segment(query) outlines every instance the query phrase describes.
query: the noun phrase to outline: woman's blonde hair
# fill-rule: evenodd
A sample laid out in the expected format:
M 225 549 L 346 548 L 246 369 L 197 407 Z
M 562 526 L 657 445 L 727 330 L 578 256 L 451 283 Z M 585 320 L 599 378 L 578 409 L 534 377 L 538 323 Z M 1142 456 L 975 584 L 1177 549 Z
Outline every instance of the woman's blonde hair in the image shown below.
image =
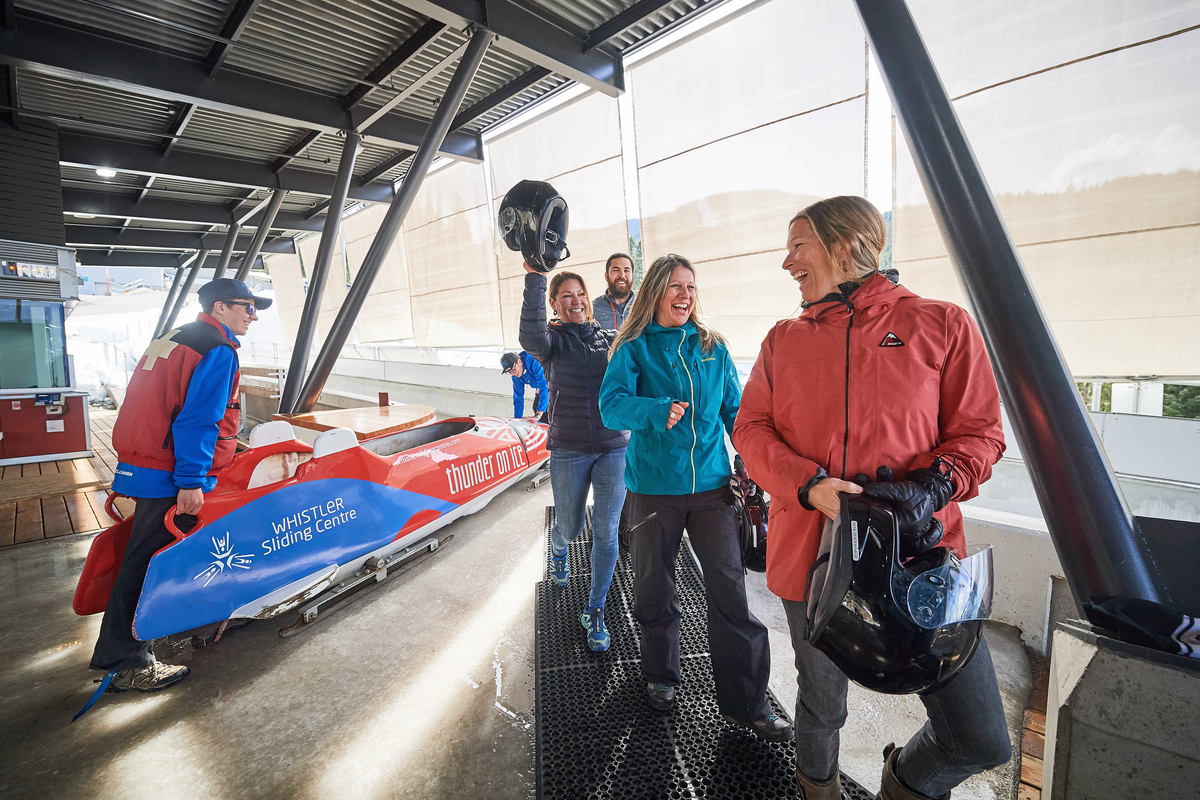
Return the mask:
M 639 337 L 654 318 L 658 306 L 670 283 L 671 276 L 675 268 L 681 266 L 687 268 L 695 278 L 696 272 L 690 261 L 681 256 L 670 254 L 655 260 L 645 275 L 634 301 L 633 305 L 621 326 L 610 349 L 610 357 L 622 345 Z M 689 319 L 696 327 L 700 336 L 703 352 L 710 355 L 716 343 L 726 344 L 724 337 L 705 323 L 702 315 L 698 289 Z
M 835 269 L 849 281 L 860 281 L 878 269 L 880 255 L 887 241 L 886 223 L 877 208 L 864 198 L 855 196 L 837 196 L 813 203 L 795 215 L 790 221 L 788 227 L 801 219 L 806 219 L 832 260 L 832 245 L 841 242 L 849 252 L 849 262 L 841 264 L 834 261 Z
M 587 317 L 589 321 L 594 320 L 591 301 L 584 279 L 578 274 L 571 272 L 556 272 L 550 280 L 548 290 L 548 299 L 553 300 L 555 296 L 564 283 L 569 280 L 575 280 L 579 282 L 588 303 Z

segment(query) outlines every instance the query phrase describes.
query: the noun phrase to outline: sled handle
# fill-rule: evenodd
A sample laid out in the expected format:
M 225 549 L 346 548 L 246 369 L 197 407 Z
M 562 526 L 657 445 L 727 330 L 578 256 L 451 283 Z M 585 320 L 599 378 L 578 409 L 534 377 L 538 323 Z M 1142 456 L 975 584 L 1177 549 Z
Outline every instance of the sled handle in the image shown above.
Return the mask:
M 173 536 L 180 540 L 186 537 L 189 534 L 182 531 L 175 525 L 174 520 L 176 514 L 177 504 L 173 504 L 167 511 L 164 517 L 164 525 Z M 195 515 L 197 520 L 191 531 L 203 526 L 199 515 Z
M 119 497 L 128 497 L 117 493 L 110 493 L 106 499 L 104 506 L 104 510 L 113 521 L 119 523 L 125 521 L 126 517 L 123 516 L 120 511 L 115 505 L 115 500 Z

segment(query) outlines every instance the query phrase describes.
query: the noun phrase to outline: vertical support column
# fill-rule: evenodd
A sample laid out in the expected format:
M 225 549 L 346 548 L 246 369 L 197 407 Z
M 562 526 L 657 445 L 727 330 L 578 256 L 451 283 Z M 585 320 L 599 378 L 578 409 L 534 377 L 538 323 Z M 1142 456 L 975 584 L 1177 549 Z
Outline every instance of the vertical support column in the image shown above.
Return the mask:
M 240 281 L 244 281 L 256 260 L 285 197 L 286 189 L 274 189 L 270 202 L 265 211 L 250 245 L 242 259 L 235 277 Z
M 217 265 L 214 271 L 213 280 L 216 280 L 222 277 L 229 266 L 233 250 L 241 227 L 239 221 L 235 219 L 230 224 L 220 257 Z
M 195 260 L 196 256 L 194 253 L 192 258 L 188 261 L 176 268 L 175 273 L 170 288 L 157 324 L 151 339 L 157 339 L 162 333 L 164 329 L 164 325 L 173 307 L 178 290 L 184 276 L 186 267 Z
M 342 212 L 347 196 L 361 136 L 357 131 L 347 131 L 335 184 L 328 208 L 315 264 L 313 268 L 284 387 L 280 394 L 279 413 L 291 413 L 303 384 L 317 319 L 319 314 L 326 277 L 334 248 L 339 236 Z
M 171 330 L 179 312 L 186 301 L 187 296 L 191 290 L 208 256 L 209 250 L 201 250 L 191 268 L 181 289 L 170 314 L 159 334 L 160 336 Z
M 1057 552 L 1076 603 L 1107 596 L 1145 599 L 1171 605 L 1161 578 L 1146 554 L 1144 544 L 1025 272 L 1023 265 L 909 10 L 903 0 L 855 0 L 858 9 L 950 257 L 985 338 L 1010 420 L 1014 426 Z
M 494 37 L 489 30 L 477 28 L 433 116 L 407 174 L 385 216 L 338 316 L 333 324 L 292 412 L 303 413 L 310 412 L 328 377 L 388 251 L 391 247 L 415 196 L 446 135 L 476 72 Z

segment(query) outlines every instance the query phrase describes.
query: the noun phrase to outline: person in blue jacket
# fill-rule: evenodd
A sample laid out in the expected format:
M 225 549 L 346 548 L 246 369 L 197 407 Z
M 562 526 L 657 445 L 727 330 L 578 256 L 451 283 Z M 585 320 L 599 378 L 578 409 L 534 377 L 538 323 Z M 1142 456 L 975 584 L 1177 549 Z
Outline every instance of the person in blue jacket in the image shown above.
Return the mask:
M 547 383 L 543 370 L 537 359 L 523 351 L 519 353 L 508 352 L 501 357 L 502 373 L 511 375 L 513 388 L 514 418 L 524 417 L 525 395 L 525 386 L 528 385 L 534 388 L 533 410 L 536 421 L 545 422 L 548 403 Z
M 685 527 L 702 568 L 708 609 L 708 635 L 719 709 L 728 721 L 746 727 L 768 741 L 788 741 L 792 727 L 772 712 L 766 693 L 771 663 L 767 629 L 748 609 L 741 554 L 729 483 L 732 469 L 724 434 L 732 431 L 740 401 L 740 384 L 723 337 L 702 320 L 692 264 L 678 255 L 667 255 L 652 263 L 632 308 L 614 341 L 599 398 L 602 422 L 609 428 L 631 430 L 624 476 L 631 503 L 631 553 L 635 575 L 634 615 L 641 625 L 641 661 L 648 699 L 655 709 L 665 711 L 674 707 L 676 688 L 681 683 L 679 637 L 681 615 L 673 570 Z

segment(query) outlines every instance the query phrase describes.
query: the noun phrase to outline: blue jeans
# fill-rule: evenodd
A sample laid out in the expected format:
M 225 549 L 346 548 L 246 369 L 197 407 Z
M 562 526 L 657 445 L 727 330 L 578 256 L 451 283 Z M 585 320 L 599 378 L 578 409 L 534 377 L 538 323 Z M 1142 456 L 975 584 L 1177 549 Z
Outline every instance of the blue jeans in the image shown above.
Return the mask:
M 560 553 L 581 534 L 584 526 L 589 482 L 593 492 L 593 539 L 590 559 L 591 567 L 591 581 L 588 607 L 603 607 L 612 578 L 618 554 L 618 524 L 626 492 L 624 481 L 626 447 L 620 447 L 604 453 L 591 454 L 557 448 L 551 451 L 550 469 L 557 521 L 551 534 L 554 551 Z
M 1007 762 L 1011 756 L 1007 725 L 987 642 L 983 638 L 970 662 L 941 689 L 919 698 L 928 712 L 928 720 L 904 746 L 896 765 L 897 777 L 907 786 L 929 797 L 942 797 L 967 778 Z M 832 776 L 837 768 L 840 730 L 846 720 L 848 680 L 825 654 L 808 643 L 804 637 L 807 603 L 783 599 L 798 670 L 798 693 L 794 725 L 798 769 L 817 782 Z

